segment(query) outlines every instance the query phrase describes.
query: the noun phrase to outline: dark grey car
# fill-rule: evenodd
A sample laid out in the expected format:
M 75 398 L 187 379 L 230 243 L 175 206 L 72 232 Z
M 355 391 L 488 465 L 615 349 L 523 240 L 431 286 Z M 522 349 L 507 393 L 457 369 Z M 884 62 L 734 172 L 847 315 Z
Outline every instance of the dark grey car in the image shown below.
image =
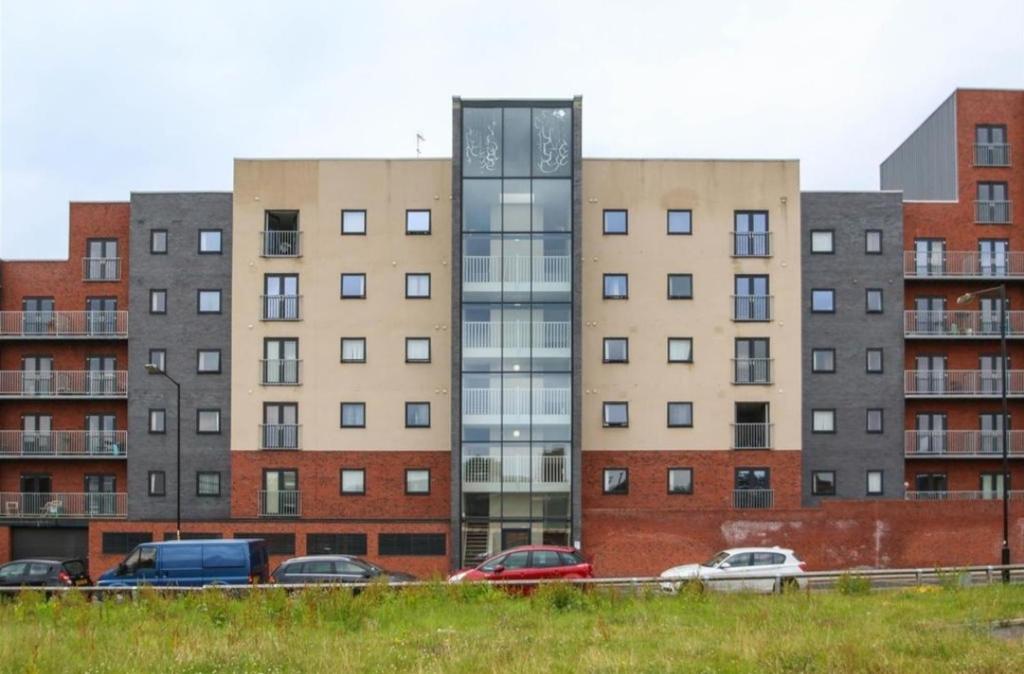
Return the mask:
M 282 584 L 362 583 L 382 579 L 388 582 L 405 582 L 417 580 L 410 574 L 386 570 L 358 557 L 346 555 L 312 555 L 285 560 L 272 574 L 274 582 Z
M 84 561 L 79 559 L 62 560 L 44 559 L 21 559 L 0 566 L 0 587 L 53 587 L 86 586 L 93 584 L 87 573 L 87 567 Z

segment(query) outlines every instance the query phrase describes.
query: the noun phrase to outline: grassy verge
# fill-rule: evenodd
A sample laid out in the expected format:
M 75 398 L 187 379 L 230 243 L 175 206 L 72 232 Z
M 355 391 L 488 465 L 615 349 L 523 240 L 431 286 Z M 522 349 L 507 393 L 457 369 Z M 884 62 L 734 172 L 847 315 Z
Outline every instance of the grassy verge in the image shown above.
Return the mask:
M 14 672 L 237 672 L 351 671 L 358 672 L 652 672 L 675 671 L 712 672 L 1016 672 L 1024 661 L 1024 641 L 1002 641 L 989 634 L 989 621 L 1024 616 L 1024 587 L 949 588 L 856 595 L 829 593 L 760 596 L 683 593 L 680 597 L 647 596 L 626 597 L 598 591 L 582 593 L 568 587 L 546 587 L 530 598 L 511 597 L 485 586 L 436 586 L 395 593 L 376 587 L 353 598 L 347 590 L 309 591 L 289 596 L 277 590 L 238 600 L 213 591 L 173 600 L 146 594 L 138 602 L 90 604 L 75 594 L 49 602 L 34 593 L 0 604 L 0 670 Z

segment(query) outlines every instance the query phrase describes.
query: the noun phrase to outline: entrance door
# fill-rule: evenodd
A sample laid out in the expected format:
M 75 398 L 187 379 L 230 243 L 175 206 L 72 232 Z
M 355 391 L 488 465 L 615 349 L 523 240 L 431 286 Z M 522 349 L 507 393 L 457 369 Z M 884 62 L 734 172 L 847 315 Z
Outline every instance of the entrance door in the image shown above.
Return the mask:
M 735 304 L 734 311 L 736 320 L 745 321 L 766 321 L 770 319 L 769 298 L 769 277 L 765 275 L 737 275 L 735 279 Z
M 1002 452 L 1002 421 L 1003 417 L 1001 413 L 983 413 L 979 415 L 980 436 L 980 451 L 983 453 L 989 453 L 994 454 Z
M 264 414 L 263 441 L 265 449 L 294 449 L 298 447 L 297 403 L 265 403 L 264 408 Z
M 118 280 L 117 241 L 112 239 L 92 239 L 87 242 L 87 255 L 88 259 L 87 280 Z
M 994 335 L 1000 334 L 1000 326 L 1002 303 L 999 298 L 993 298 L 985 297 L 979 299 L 980 305 L 980 328 L 983 334 Z M 1009 300 L 1007 303 L 1007 309 L 1009 309 Z
M 269 320 L 298 320 L 298 275 L 265 275 L 264 319 Z

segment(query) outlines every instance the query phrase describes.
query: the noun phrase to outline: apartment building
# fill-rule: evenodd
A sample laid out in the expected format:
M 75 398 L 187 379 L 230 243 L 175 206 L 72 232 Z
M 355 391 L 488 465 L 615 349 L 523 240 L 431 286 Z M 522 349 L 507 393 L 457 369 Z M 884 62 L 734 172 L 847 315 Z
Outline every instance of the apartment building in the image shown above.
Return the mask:
M 1011 489 L 1024 483 L 1024 431 L 1013 428 L 1024 413 L 1024 372 L 1013 367 L 1024 359 L 1022 313 L 1012 308 L 1024 303 L 1024 234 L 1016 207 L 1024 200 L 1024 176 L 1012 153 L 1024 146 L 1024 91 L 957 89 L 881 165 L 881 188 L 904 191 L 905 367 L 905 443 L 907 496 L 918 499 L 997 499 L 1003 487 L 1001 460 L 1003 445 L 1001 396 L 1003 375 L 1000 348 L 1001 289 L 1005 289 L 1008 343 L 1009 453 L 1011 457 Z
M 0 525 L 5 551 L 12 557 L 30 557 L 45 554 L 84 556 L 88 550 L 88 523 L 94 520 L 126 517 L 126 458 L 130 450 L 126 425 L 129 249 L 129 205 L 125 203 L 71 203 L 69 251 L 65 261 L 0 261 Z

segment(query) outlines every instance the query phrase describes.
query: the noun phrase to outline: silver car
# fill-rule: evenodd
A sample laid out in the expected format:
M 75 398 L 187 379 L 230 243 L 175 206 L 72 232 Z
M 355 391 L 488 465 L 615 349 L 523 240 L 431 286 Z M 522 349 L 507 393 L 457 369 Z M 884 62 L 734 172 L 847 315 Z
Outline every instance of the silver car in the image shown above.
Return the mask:
M 807 583 L 803 576 L 806 565 L 790 550 L 777 547 L 749 547 L 728 549 L 718 553 L 704 563 L 676 566 L 665 571 L 659 576 L 666 581 L 661 583 L 662 591 L 675 594 L 686 582 L 697 581 L 704 588 L 728 592 L 773 592 L 789 587 L 805 588 Z

